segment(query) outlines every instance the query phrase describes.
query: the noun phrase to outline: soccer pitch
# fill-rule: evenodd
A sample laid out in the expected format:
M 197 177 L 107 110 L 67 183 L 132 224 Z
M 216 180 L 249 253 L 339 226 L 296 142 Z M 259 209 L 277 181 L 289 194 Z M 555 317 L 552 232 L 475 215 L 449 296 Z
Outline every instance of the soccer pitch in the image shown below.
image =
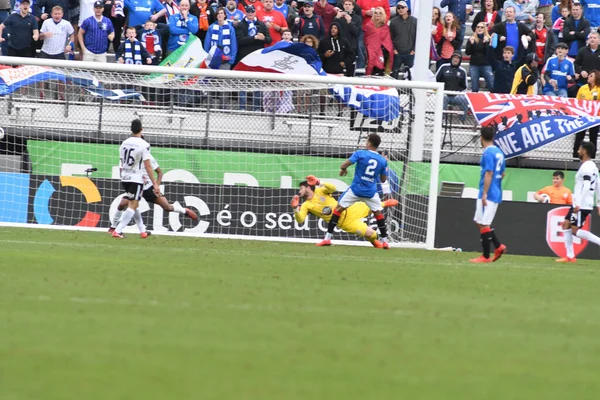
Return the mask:
M 600 263 L 581 259 L 577 264 L 557 265 L 553 259 L 505 255 L 497 263 L 472 265 L 467 261 L 476 254 L 394 249 L 387 251 L 364 247 L 344 246 L 321 248 L 305 244 L 153 236 L 144 241 L 135 234 L 120 242 L 102 233 L 0 228 L 0 400 L 109 399 L 542 399 L 596 399 L 600 391 Z M 475 228 L 472 240 L 479 240 Z

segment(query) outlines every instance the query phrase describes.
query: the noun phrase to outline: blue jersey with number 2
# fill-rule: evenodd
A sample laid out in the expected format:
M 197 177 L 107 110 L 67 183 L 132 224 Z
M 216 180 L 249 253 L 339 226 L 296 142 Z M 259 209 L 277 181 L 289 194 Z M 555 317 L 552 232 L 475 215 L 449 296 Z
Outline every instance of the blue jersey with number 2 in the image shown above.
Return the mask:
M 369 150 L 360 150 L 353 153 L 349 160 L 356 165 L 354 178 L 350 187 L 353 193 L 359 197 L 372 198 L 377 192 L 377 185 L 379 181 L 379 176 L 386 175 L 387 160 L 382 156 L 376 152 Z
M 502 177 L 505 170 L 505 157 L 501 150 L 493 145 L 487 147 L 483 152 L 480 163 L 481 169 L 481 174 L 480 178 L 478 199 L 482 198 L 484 183 L 484 176 L 487 171 L 493 171 L 492 180 L 487 195 L 487 199 L 495 203 L 501 203 L 502 199 Z

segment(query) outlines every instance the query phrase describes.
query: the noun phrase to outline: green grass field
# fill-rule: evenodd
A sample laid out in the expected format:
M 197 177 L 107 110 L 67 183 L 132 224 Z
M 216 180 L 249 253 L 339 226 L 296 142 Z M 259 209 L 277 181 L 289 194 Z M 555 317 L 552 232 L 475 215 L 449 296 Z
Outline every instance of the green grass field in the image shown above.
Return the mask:
M 597 399 L 600 395 L 600 263 L 583 260 L 574 265 L 557 265 L 552 259 L 505 255 L 497 264 L 471 265 L 467 261 L 475 254 L 394 249 L 389 251 L 343 246 L 317 249 L 314 245 L 154 236 L 145 241 L 133 236 L 120 242 L 105 234 L 0 228 L 0 400 L 103 399 L 426 399 Z

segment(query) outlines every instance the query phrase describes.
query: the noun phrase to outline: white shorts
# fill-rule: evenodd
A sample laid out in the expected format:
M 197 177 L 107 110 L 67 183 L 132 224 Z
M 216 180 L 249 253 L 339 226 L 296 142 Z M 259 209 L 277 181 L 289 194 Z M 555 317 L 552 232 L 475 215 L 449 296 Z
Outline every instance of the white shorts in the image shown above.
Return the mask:
M 88 62 L 93 62 L 106 63 L 107 61 L 107 54 L 105 53 L 97 54 L 87 51 L 83 53 L 83 55 L 82 60 Z
M 341 207 L 346 208 L 350 207 L 351 205 L 361 201 L 367 204 L 371 211 L 380 211 L 384 209 L 381 204 L 381 200 L 377 192 L 373 197 L 369 198 L 361 197 L 356 196 L 349 187 L 339 198 L 338 203 Z
M 487 200 L 487 206 L 483 207 L 481 199 L 476 199 L 476 209 L 474 217 L 475 222 L 481 225 L 488 226 L 492 224 L 495 214 L 497 210 L 498 204 Z

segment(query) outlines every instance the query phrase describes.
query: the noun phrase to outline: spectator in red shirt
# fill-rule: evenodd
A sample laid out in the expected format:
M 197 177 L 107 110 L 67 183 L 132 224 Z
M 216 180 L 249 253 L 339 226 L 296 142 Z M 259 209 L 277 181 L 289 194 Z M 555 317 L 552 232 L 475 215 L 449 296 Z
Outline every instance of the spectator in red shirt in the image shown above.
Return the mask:
M 383 7 L 376 7 L 373 13 L 373 17 L 365 27 L 364 32 L 364 40 L 367 51 L 367 61 L 366 74 L 383 76 L 386 70 L 391 70 L 391 65 L 393 58 L 393 45 L 385 12 Z
M 441 15 L 441 10 L 437 7 L 433 7 L 432 18 L 432 31 L 431 31 L 433 39 L 436 45 L 440 42 L 443 36 L 443 29 L 444 31 Z
M 324 24 L 324 28 L 325 32 L 329 32 L 331 24 L 336 16 L 339 8 L 335 7 L 335 8 L 325 0 L 320 0 L 314 3 L 314 13 L 322 17 Z
M 265 42 L 265 47 L 269 47 L 280 41 L 281 41 L 281 33 L 284 29 L 288 29 L 288 27 L 286 19 L 281 12 L 273 9 L 274 4 L 274 0 L 263 0 L 263 9 L 259 11 L 259 10 L 256 11 L 256 15 L 258 19 L 266 25 L 269 30 L 272 40 L 272 44 L 266 44 Z
M 542 13 L 538 13 L 536 17 L 536 24 L 533 30 L 535 37 L 536 53 L 539 59 L 543 61 L 540 66 L 540 70 L 549 58 L 554 55 L 557 43 L 554 35 L 550 28 L 546 27 L 545 15 Z
M 388 0 L 358 0 L 357 3 L 362 10 L 363 22 L 363 31 L 366 26 L 371 20 L 374 14 L 375 8 L 380 7 L 384 9 L 386 16 L 386 21 L 390 20 L 390 8 Z

